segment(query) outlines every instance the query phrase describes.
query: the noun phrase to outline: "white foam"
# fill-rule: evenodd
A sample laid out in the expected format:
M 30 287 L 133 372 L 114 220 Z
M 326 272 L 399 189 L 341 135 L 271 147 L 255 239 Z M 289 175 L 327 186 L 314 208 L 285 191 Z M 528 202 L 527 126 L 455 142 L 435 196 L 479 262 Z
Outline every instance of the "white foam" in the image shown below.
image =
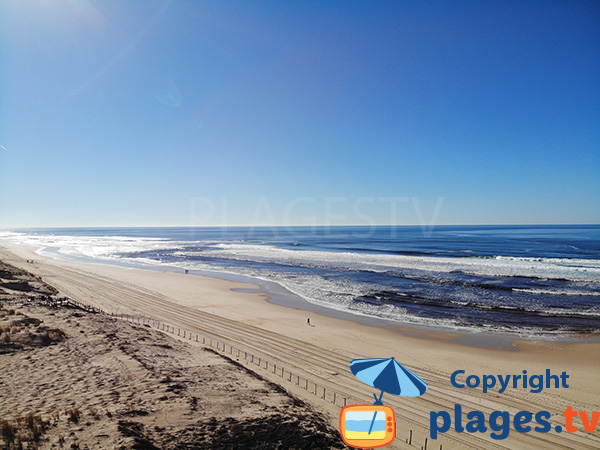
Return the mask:
M 87 257 L 97 259 L 114 260 L 119 258 L 119 253 L 125 253 L 164 249 L 175 249 L 181 246 L 183 242 L 172 241 L 167 239 L 117 236 L 78 236 L 44 235 L 17 233 L 11 232 L 0 234 L 0 238 L 37 247 L 40 252 L 53 257 L 52 252 L 47 252 L 48 248 L 56 249 L 57 254 L 74 257 Z
M 600 296 L 600 292 L 589 291 L 571 290 L 559 290 L 561 289 L 553 290 L 547 289 L 525 288 L 512 288 L 512 291 L 517 292 L 533 294 L 544 295 L 554 295 L 577 296 Z
M 600 260 L 581 259 L 535 258 L 505 257 L 501 256 L 488 258 L 471 257 L 453 258 L 347 252 L 332 252 L 282 249 L 273 246 L 226 243 L 220 243 L 214 251 L 216 256 L 228 257 L 241 260 L 246 259 L 268 262 L 293 262 L 299 265 L 312 265 L 378 271 L 405 269 L 448 273 L 457 271 L 475 275 L 492 276 L 513 276 L 534 277 L 552 279 L 563 278 L 568 280 L 600 282 Z M 218 256 L 219 248 L 222 254 Z
M 176 256 L 209 256 L 245 261 L 268 262 L 307 267 L 329 267 L 344 270 L 351 269 L 368 270 L 378 272 L 403 269 L 445 273 L 462 272 L 469 274 L 487 276 L 516 276 L 579 281 L 600 282 L 600 260 L 585 259 L 529 258 L 499 256 L 487 258 L 473 257 L 443 257 L 347 252 L 336 252 L 282 249 L 274 246 L 206 241 L 177 241 L 161 238 L 112 236 L 62 236 L 29 234 L 10 232 L 0 232 L 0 238 L 44 248 L 48 247 L 57 248 L 60 254 L 68 256 L 104 259 L 117 259 L 119 254 L 156 250 L 175 250 L 192 244 L 212 246 L 200 252 L 175 252 Z

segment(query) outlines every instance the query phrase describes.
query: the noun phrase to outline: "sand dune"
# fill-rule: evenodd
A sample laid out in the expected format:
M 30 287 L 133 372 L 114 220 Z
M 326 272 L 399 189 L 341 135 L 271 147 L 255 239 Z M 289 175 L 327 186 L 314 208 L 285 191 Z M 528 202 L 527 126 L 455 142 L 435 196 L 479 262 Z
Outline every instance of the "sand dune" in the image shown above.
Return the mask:
M 143 325 L 133 325 L 102 314 L 95 314 L 66 306 L 49 306 L 47 290 L 36 288 L 17 292 L 2 292 L 0 359 L 3 368 L 0 374 L 0 396 L 3 448 L 36 448 L 169 449 L 194 448 L 218 449 L 275 448 L 342 448 L 337 433 L 318 412 L 277 385 L 210 349 L 194 347 Z M 38 299 L 32 302 L 14 300 L 25 297 Z M 23 273 L 17 273 L 23 283 L 29 283 Z

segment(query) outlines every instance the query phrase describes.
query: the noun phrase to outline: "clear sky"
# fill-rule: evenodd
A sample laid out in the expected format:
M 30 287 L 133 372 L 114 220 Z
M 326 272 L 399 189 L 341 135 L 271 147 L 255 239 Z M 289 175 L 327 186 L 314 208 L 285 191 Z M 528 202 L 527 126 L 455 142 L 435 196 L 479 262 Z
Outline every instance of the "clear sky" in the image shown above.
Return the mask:
M 0 7 L 0 227 L 313 224 L 420 224 L 600 223 L 600 3 L 596 1 L 245 1 L 5 0 Z

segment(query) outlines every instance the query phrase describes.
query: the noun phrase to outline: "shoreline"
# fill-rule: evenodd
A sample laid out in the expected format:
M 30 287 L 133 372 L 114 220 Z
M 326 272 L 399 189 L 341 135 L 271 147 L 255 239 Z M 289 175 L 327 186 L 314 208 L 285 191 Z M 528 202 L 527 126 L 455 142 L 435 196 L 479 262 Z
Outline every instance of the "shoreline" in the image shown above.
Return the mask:
M 274 281 L 231 272 L 199 270 L 190 269 L 185 273 L 191 276 L 251 284 L 257 287 L 241 288 L 240 292 L 252 292 L 264 294 L 267 303 L 303 311 L 307 313 L 359 323 L 364 325 L 396 330 L 405 335 L 437 340 L 439 339 L 452 341 L 470 347 L 480 347 L 496 349 L 511 350 L 515 348 L 513 341 L 530 341 L 551 342 L 563 344 L 586 343 L 600 343 L 600 332 L 588 333 L 579 333 L 571 332 L 566 334 L 547 332 L 540 334 L 522 333 L 518 330 L 510 331 L 503 330 L 464 328 L 465 329 L 411 323 L 370 316 L 327 307 L 312 303 L 278 283 Z M 72 263 L 97 264 L 170 273 L 182 273 L 186 270 L 180 267 L 165 265 L 157 265 L 110 260 L 104 260 L 87 257 L 64 256 L 57 253 L 47 252 L 45 247 L 39 247 L 34 249 L 35 254 L 48 259 Z M 29 244 L 8 243 L 9 247 L 14 245 L 35 248 Z
M 410 399 L 388 395 L 385 402 L 396 410 L 399 428 L 412 430 L 421 438 L 428 436 L 430 411 L 452 411 L 456 404 L 462 404 L 465 410 L 481 410 L 488 416 L 493 411 L 551 411 L 551 425 L 564 425 L 563 411 L 568 404 L 576 409 L 591 412 L 600 404 L 597 379 L 600 368 L 600 344 L 594 342 L 562 344 L 555 342 L 515 340 L 513 350 L 466 346 L 433 329 L 429 335 L 391 328 L 375 327 L 327 316 L 311 316 L 312 326 L 308 326 L 306 311 L 269 303 L 264 293 L 256 291 L 256 285 L 180 274 L 94 263 L 79 263 L 51 260 L 21 246 L 12 249 L 20 255 L 12 256 L 2 246 L 0 255 L 13 260 L 8 262 L 30 271 L 69 297 L 95 305 L 109 312 L 131 312 L 183 325 L 189 329 L 207 330 L 287 367 L 290 373 L 317 380 L 319 385 L 347 394 L 350 404 L 372 402 L 372 388 L 358 381 L 348 369 L 351 359 L 393 356 L 429 383 L 429 391 L 421 397 Z M 486 434 L 457 433 L 451 429 L 436 441 L 445 448 L 511 448 L 536 449 L 541 447 L 552 448 L 551 443 L 577 448 L 596 448 L 600 443 L 599 432 L 587 434 L 579 427 L 578 433 L 513 433 L 501 446 Z M 498 392 L 484 394 L 480 389 L 456 389 L 450 383 L 450 375 L 457 370 L 476 375 L 493 374 L 512 375 L 527 370 L 531 375 L 545 373 L 548 368 L 554 373 L 569 372 L 571 385 L 569 390 L 547 389 L 537 394 L 521 389 L 511 389 L 498 396 Z M 311 395 L 299 386 L 274 377 L 273 379 L 326 413 L 334 424 L 340 408 Z M 24 262 L 33 257 L 35 261 L 32 265 Z

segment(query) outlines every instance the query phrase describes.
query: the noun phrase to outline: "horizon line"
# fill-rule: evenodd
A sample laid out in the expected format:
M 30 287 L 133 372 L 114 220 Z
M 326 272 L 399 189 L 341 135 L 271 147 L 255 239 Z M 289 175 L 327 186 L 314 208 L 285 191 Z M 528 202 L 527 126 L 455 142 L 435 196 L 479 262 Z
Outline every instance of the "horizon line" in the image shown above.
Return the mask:
M 5 231 L 29 229 L 61 229 L 70 228 L 75 229 L 94 228 L 105 229 L 116 228 L 331 228 L 364 227 L 370 228 L 375 227 L 419 227 L 434 228 L 440 226 L 451 226 L 455 227 L 460 226 L 600 226 L 600 223 L 484 223 L 466 223 L 464 224 L 345 224 L 341 225 L 319 224 L 300 224 L 284 225 L 280 224 L 264 225 L 104 225 L 94 226 L 90 225 L 48 226 L 28 226 L 6 227 L 0 227 L 0 230 Z

